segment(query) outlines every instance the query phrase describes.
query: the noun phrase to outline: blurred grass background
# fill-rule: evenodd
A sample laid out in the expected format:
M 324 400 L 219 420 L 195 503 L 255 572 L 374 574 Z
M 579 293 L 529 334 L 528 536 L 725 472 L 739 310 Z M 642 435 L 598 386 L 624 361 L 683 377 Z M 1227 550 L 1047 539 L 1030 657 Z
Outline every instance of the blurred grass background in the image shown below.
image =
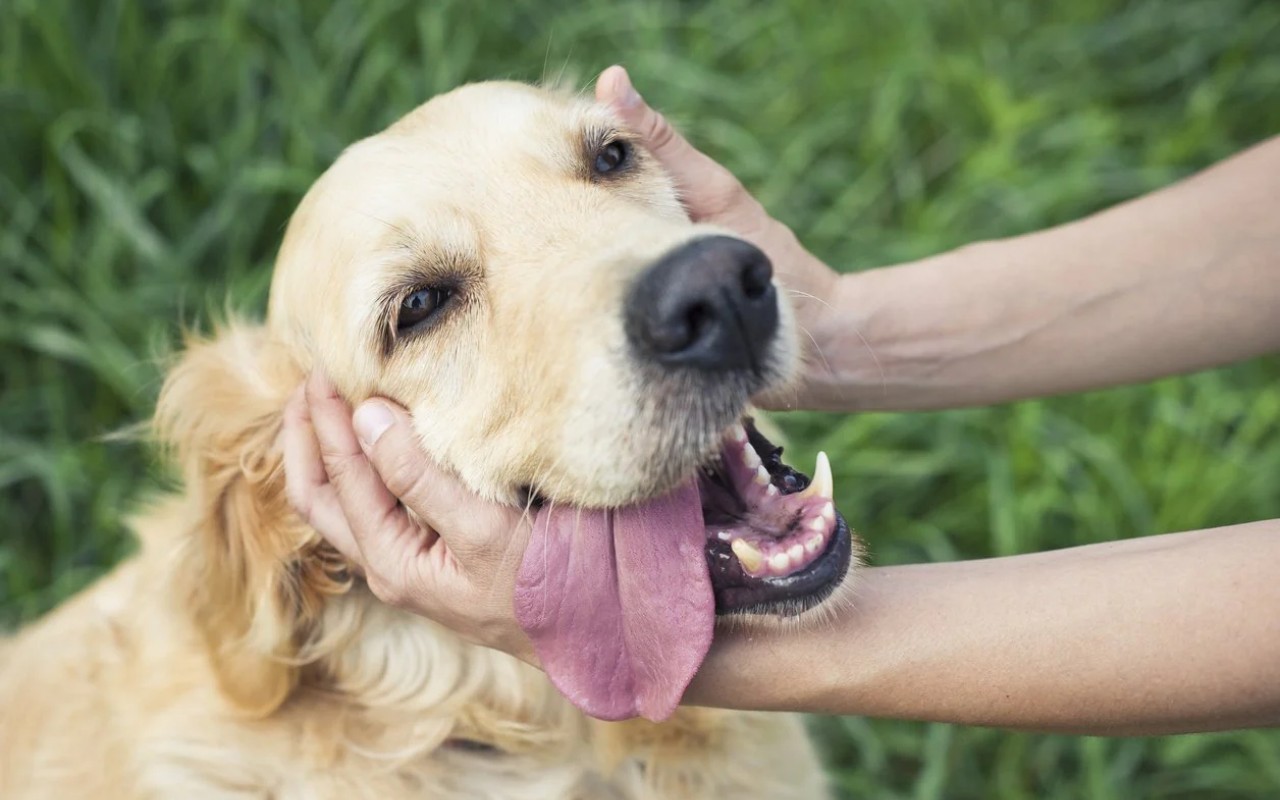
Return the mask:
M 104 443 L 102 434 L 147 417 L 159 382 L 155 357 L 171 348 L 181 325 L 225 304 L 261 310 L 281 227 L 301 194 L 344 144 L 376 130 L 431 95 L 470 79 L 575 75 L 584 83 L 608 63 L 623 61 L 646 96 L 732 169 L 817 252 L 845 270 L 865 268 L 1062 222 L 1170 182 L 1280 130 L 1280 3 L 1239 0 L 1074 0 L 1070 2 L 827 0 L 566 3 L 358 0 L 252 2 L 3 0 L 0 4 L 0 344 L 4 378 L 0 410 L 0 627 L 30 619 L 91 580 L 131 547 L 120 516 L 156 475 L 147 454 L 134 445 Z M 1016 553 L 1280 515 L 1280 364 L 1270 359 L 1156 385 L 966 412 L 845 418 L 801 413 L 784 419 L 806 464 L 819 444 L 833 454 L 840 506 L 870 540 L 874 561 L 882 564 Z M 852 798 L 1259 798 L 1280 796 L 1280 735 L 1266 732 L 1123 740 L 1030 735 L 915 723 L 815 719 L 836 783 Z

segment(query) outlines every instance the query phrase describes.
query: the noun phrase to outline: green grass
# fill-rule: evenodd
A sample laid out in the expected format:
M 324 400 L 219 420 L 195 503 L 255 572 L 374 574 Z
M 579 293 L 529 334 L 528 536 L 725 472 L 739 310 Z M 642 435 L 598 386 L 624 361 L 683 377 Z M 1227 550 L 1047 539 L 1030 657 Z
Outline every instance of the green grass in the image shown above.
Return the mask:
M 742 179 L 817 252 L 845 270 L 864 268 L 1061 222 L 1155 188 L 1280 130 L 1280 3 L 1237 0 L 1074 0 L 1070 2 L 831 0 L 567 3 L 352 0 L 224 3 L 6 0 L 0 4 L 0 338 L 4 376 L 0 413 L 0 626 L 30 619 L 91 580 L 131 548 L 120 516 L 156 474 L 147 454 L 134 445 L 104 443 L 101 435 L 147 417 L 157 388 L 156 356 L 171 348 L 180 327 L 225 304 L 260 310 L 282 225 L 301 193 L 344 144 L 380 127 L 435 92 L 472 79 L 570 74 L 585 80 L 612 61 L 628 63 L 642 91 Z M 840 507 L 867 534 L 877 564 L 1033 551 L 1121 537 L 1280 516 L 1280 364 L 1266 360 L 1156 385 L 969 412 L 843 418 L 801 413 L 785 420 L 805 460 L 821 444 L 834 456 Z M 837 782 L 853 798 L 1273 798 L 1280 793 L 1280 735 L 1262 732 L 1169 738 L 1102 740 L 853 719 L 816 721 Z

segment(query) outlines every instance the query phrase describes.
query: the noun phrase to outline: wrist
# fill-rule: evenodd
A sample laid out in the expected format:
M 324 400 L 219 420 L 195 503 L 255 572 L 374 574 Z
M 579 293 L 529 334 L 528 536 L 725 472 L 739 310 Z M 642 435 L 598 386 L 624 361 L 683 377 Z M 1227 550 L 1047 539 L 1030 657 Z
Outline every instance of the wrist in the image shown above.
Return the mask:
M 894 690 L 891 672 L 892 658 L 886 655 L 899 652 L 903 631 L 900 618 L 890 636 L 882 635 L 881 617 L 894 617 L 895 585 L 884 568 L 860 567 L 853 577 L 857 587 L 854 605 L 838 601 L 835 611 L 814 611 L 800 625 L 790 621 L 753 621 L 719 626 L 707 657 L 685 694 L 684 704 L 743 710 L 852 714 L 861 714 L 874 707 L 877 697 Z
M 877 306 L 883 304 L 885 287 L 879 286 L 880 271 L 840 274 L 832 272 L 831 279 L 813 315 L 800 323 L 805 327 L 802 342 L 806 349 L 800 394 L 804 408 L 823 411 L 846 412 L 861 410 L 888 410 L 890 398 L 884 395 L 887 388 L 885 355 L 879 352 L 874 329 L 878 318 Z

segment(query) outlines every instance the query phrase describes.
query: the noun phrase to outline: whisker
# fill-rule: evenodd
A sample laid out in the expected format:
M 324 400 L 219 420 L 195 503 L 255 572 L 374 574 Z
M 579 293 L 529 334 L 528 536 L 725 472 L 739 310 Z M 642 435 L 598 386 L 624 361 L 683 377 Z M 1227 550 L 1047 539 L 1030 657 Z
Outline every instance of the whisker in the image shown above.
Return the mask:
M 875 364 L 879 380 L 879 387 L 883 398 L 887 398 L 888 394 L 887 376 L 883 366 L 874 348 L 858 326 L 852 324 L 848 324 L 849 329 L 855 333 Z M 828 374 L 834 375 L 834 371 L 822 350 L 816 339 L 804 326 L 797 323 L 797 327 L 809 338 L 822 361 Z M 808 294 L 796 292 L 798 294 L 823 302 L 819 299 Z
M 544 60 L 541 71 L 541 78 L 539 82 L 540 86 L 548 86 L 547 80 L 550 56 L 554 39 L 554 27 L 548 31 L 547 40 L 547 44 L 544 53 Z
M 828 374 L 834 375 L 834 371 L 822 350 L 817 340 L 808 330 L 804 325 L 797 323 L 797 327 L 812 343 L 815 351 L 822 361 L 824 367 Z
M 809 299 L 821 304 L 830 310 L 834 309 L 833 308 L 830 303 L 812 294 L 800 290 L 789 288 L 784 289 L 789 296 Z

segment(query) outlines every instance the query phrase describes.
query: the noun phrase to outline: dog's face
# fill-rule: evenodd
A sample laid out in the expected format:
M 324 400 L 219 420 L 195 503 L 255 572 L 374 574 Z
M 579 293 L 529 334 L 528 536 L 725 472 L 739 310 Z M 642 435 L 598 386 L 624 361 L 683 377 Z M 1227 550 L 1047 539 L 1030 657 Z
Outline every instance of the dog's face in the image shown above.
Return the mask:
M 410 409 L 425 450 L 479 494 L 511 504 L 539 500 L 585 508 L 617 507 L 649 499 L 699 474 L 708 550 L 720 610 L 776 611 L 780 602 L 800 611 L 822 600 L 842 578 L 850 560 L 849 532 L 831 506 L 829 469 L 808 492 L 809 479 L 781 463 L 768 441 L 737 424 L 753 394 L 782 387 L 795 373 L 800 356 L 791 308 L 773 282 L 771 264 L 756 247 L 714 228 L 689 222 L 668 176 L 605 106 L 517 83 L 470 85 L 432 100 L 386 130 L 349 148 L 308 193 L 290 224 L 276 269 L 269 319 L 272 337 L 314 361 L 349 399 L 386 395 Z
M 271 309 L 272 327 L 310 351 L 344 394 L 354 398 L 377 394 L 395 399 L 411 410 L 426 450 L 481 494 L 510 503 L 531 492 L 548 499 L 592 508 L 629 503 L 669 488 L 707 458 L 753 393 L 788 379 L 797 361 L 794 324 L 770 282 L 769 264 L 754 248 L 687 220 L 669 179 L 603 106 L 519 84 L 479 84 L 436 98 L 379 135 L 352 146 L 312 189 L 293 220 L 277 268 Z

